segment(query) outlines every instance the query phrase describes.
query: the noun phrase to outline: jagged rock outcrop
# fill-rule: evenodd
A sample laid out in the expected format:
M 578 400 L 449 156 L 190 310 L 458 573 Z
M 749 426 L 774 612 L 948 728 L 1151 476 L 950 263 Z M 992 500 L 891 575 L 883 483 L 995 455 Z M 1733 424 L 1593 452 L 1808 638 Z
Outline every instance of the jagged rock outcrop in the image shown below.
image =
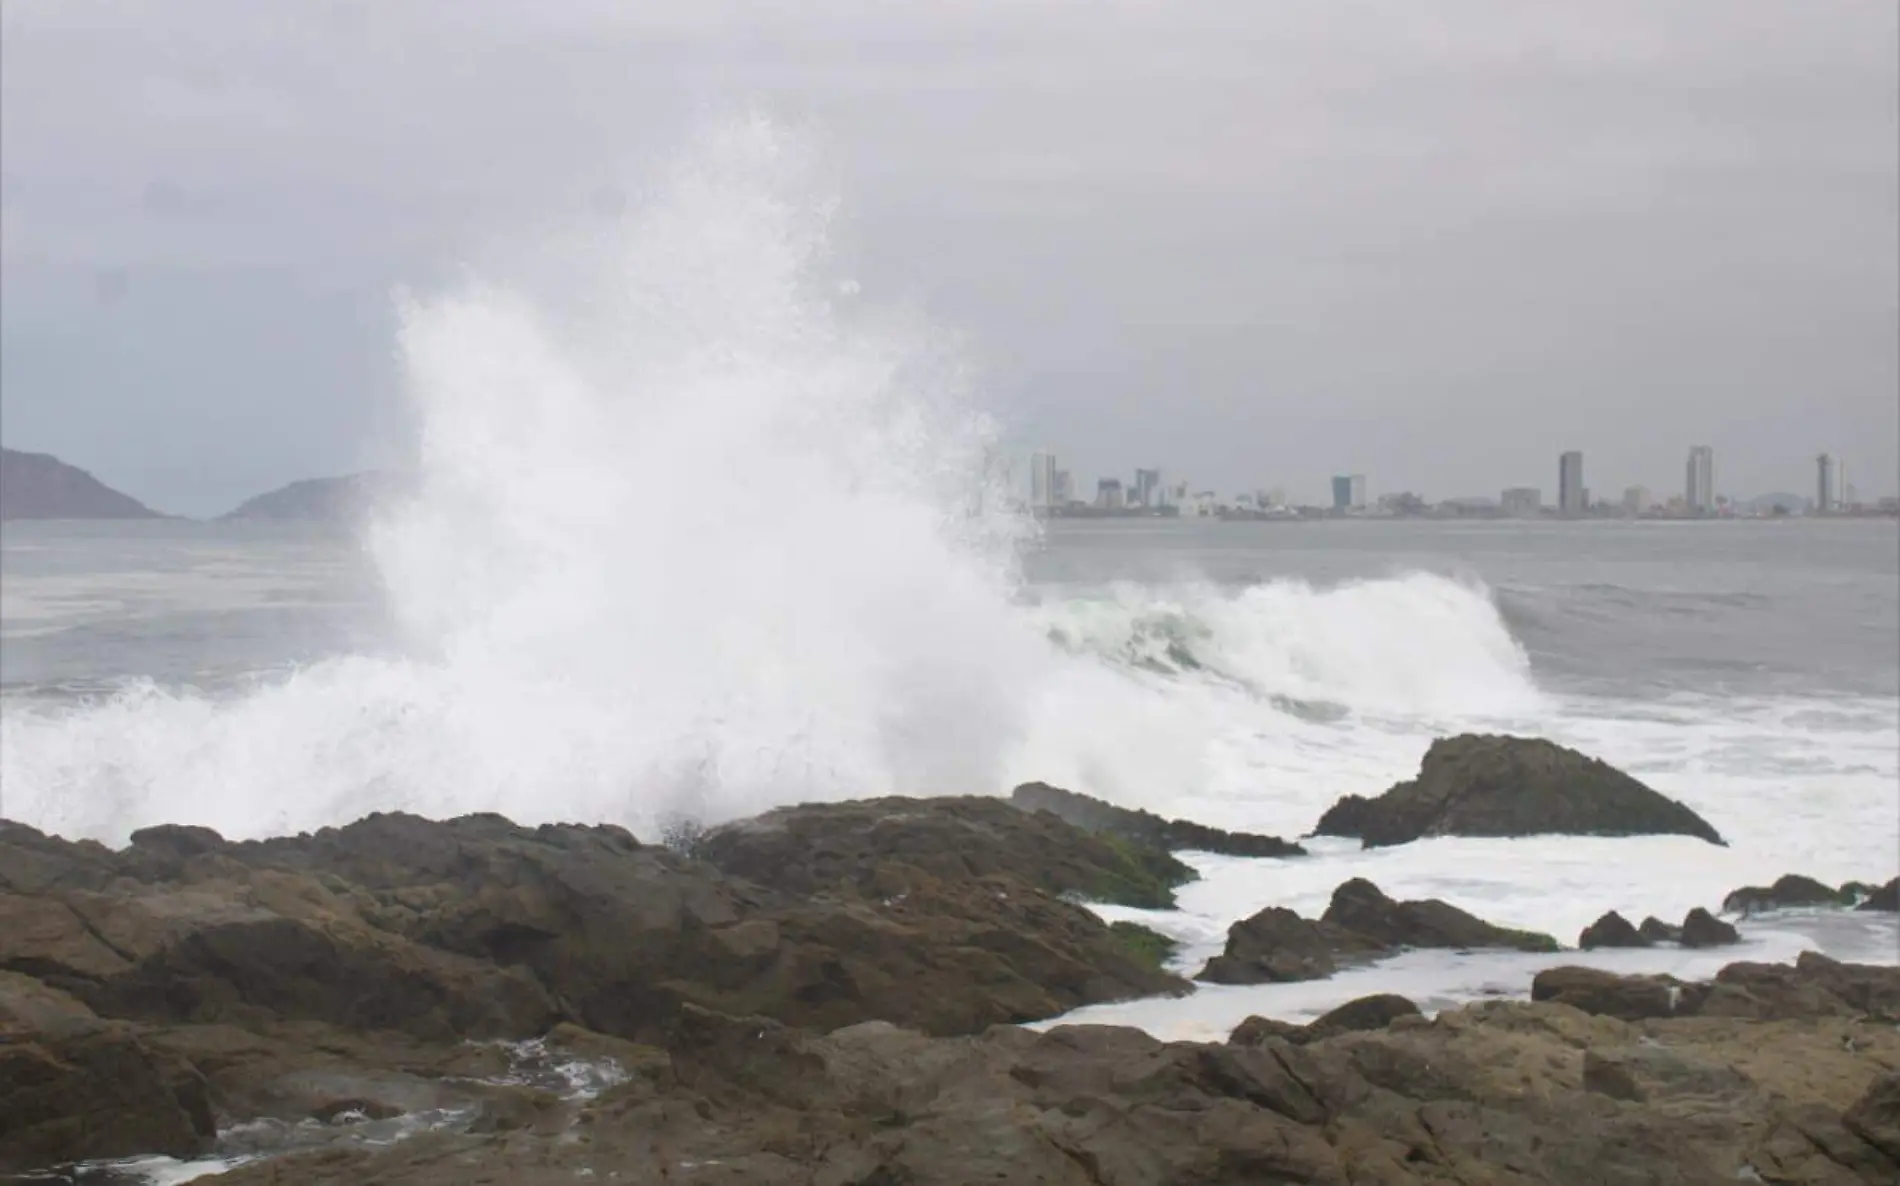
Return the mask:
M 1085 831 L 1118 837 L 1138 844 L 1167 851 L 1189 850 L 1252 858 L 1272 858 L 1307 855 L 1304 847 L 1274 836 L 1227 831 L 1180 819 L 1170 820 L 1146 811 L 1122 808 L 1085 795 L 1037 782 L 1015 787 L 1010 802 L 1016 806 L 1030 812 L 1047 812 Z
M 1893 1068 L 1900 1064 L 1900 969 L 1854 967 L 1806 954 L 1795 966 L 1733 964 L 1707 985 L 1677 985 L 1669 1014 L 1629 1006 L 1655 987 L 1543 982 L 1544 1002 L 1487 1002 L 1425 1018 L 1402 997 L 1365 997 L 1302 1027 L 1250 1021 L 1227 1043 L 1162 1042 L 1128 1028 L 1069 1025 L 1041 1033 L 989 1022 L 1089 998 L 1086 979 L 1132 987 L 1094 947 L 1107 928 L 1009 868 L 942 862 L 925 837 L 967 843 L 973 817 L 885 800 L 875 811 L 828 813 L 824 828 L 775 820 L 831 854 L 783 875 L 808 895 L 763 885 L 606 828 L 521 828 L 489 815 L 439 823 L 391 814 L 306 836 L 232 844 L 201 828 L 152 828 L 120 852 L 0 826 L 0 1176 L 78 1159 L 154 1152 L 268 1155 L 227 1174 L 228 1186 L 326 1186 L 724 1182 L 782 1186 L 1104 1186 L 1283 1181 L 1317 1184 L 1700 1182 L 1882 1182 L 1900 1175 Z M 1441 905 L 1394 902 L 1366 883 L 1346 883 L 1316 927 L 1366 943 L 1472 940 L 1486 925 Z M 1067 826 L 999 804 L 1027 828 Z M 468 1042 L 488 1031 L 527 1043 Z M 760 1001 L 776 1015 L 719 1006 Z M 926 821 L 881 827 L 894 812 Z
M 1859 898 L 1851 887 L 1836 888 L 1805 876 L 1790 874 L 1777 879 L 1771 886 L 1749 886 L 1738 889 L 1727 896 L 1722 903 L 1722 912 L 1746 916 L 1755 913 L 1785 909 L 1812 907 L 1853 906 Z
M 1423 1019 L 1403 1015 L 1379 1028 L 1353 1028 L 1297 1042 L 1268 1034 L 1257 1045 L 1160 1042 L 1133 1029 L 1069 1025 L 1040 1034 L 1000 1027 L 975 1037 L 934 1040 L 874 1022 L 819 1036 L 756 1020 L 683 1011 L 662 1062 L 582 1107 L 566 1132 L 449 1133 L 413 1139 L 387 1150 L 317 1154 L 243 1167 L 229 1175 L 231 1186 L 297 1181 L 315 1186 L 444 1186 L 480 1176 L 523 1186 L 610 1179 L 635 1186 L 696 1179 L 773 1186 L 965 1186 L 976 1181 L 1011 1186 L 1181 1186 L 1188 1183 L 1437 1184 L 1457 1182 L 1589 1186 L 1611 1183 L 1891 1183 L 1900 1166 L 1889 1148 L 1895 1114 L 1888 1068 L 1900 1061 L 1900 1035 L 1888 1027 L 1832 1018 L 1755 1022 L 1723 1018 L 1661 1019 L 1632 1024 L 1554 1004 L 1487 1002 Z
M 1494 926 L 1439 900 L 1396 902 L 1365 879 L 1353 879 L 1336 888 L 1326 913 L 1318 921 L 1306 920 L 1286 908 L 1269 907 L 1231 926 L 1225 951 L 1207 964 L 1197 979 L 1220 984 L 1248 984 L 1315 979 L 1330 975 L 1344 963 L 1374 959 L 1409 948 L 1501 948 L 1528 951 L 1558 951 L 1558 944 L 1548 936 Z
M 755 870 L 778 885 L 762 885 L 640 842 L 613 826 L 521 828 L 493 815 L 437 822 L 399 814 L 374 815 L 347 827 L 265 842 L 227 843 L 200 828 L 143 831 L 121 855 L 9 827 L 0 844 L 27 857 L 5 875 L 27 892 L 0 892 L 0 966 L 39 976 L 111 1017 L 242 1023 L 261 1015 L 410 1033 L 422 1037 L 527 1037 L 564 1018 L 629 1038 L 651 1033 L 682 1003 L 821 1027 L 880 1017 L 936 1033 L 970 1032 L 992 1022 L 1037 1019 L 1092 1001 L 1185 989 L 1184 983 L 1136 959 L 1099 919 L 1010 871 L 1009 854 L 1085 879 L 1105 875 L 1088 858 L 1123 854 L 1052 818 L 1030 816 L 990 799 L 985 843 L 972 846 L 964 802 L 885 801 L 873 809 L 778 813 L 748 837 L 786 828 L 808 859 L 767 861 Z M 740 865 L 764 850 L 712 836 L 707 849 Z
M 64 463 L 52 455 L 0 449 L 0 520 L 111 519 L 149 519 L 165 517 L 136 500 L 105 485 L 87 471 Z
M 1667 834 L 1691 835 L 1715 844 L 1724 843 L 1715 829 L 1689 809 L 1606 763 L 1545 740 L 1505 736 L 1465 735 L 1433 742 L 1415 779 L 1399 783 L 1375 799 L 1347 795 L 1324 814 L 1314 834 L 1360 838 L 1368 848 L 1395 845 L 1430 836 L 1511 837 L 1544 834 L 1617 836 Z

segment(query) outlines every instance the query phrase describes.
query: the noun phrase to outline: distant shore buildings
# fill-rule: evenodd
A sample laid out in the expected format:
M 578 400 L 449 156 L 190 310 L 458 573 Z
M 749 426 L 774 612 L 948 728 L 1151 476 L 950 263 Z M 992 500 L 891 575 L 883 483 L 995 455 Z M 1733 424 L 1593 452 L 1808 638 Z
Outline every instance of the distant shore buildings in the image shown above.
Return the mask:
M 1618 498 L 1595 499 L 1585 480 L 1583 452 L 1570 449 L 1559 455 L 1556 502 L 1547 504 L 1539 487 L 1513 485 L 1495 497 L 1464 497 L 1431 501 L 1411 491 L 1385 493 L 1372 500 L 1366 474 L 1336 474 L 1329 480 L 1329 498 L 1324 505 L 1295 505 L 1283 487 L 1258 488 L 1225 497 L 1212 490 L 1193 491 L 1187 482 L 1165 483 L 1160 467 L 1137 467 L 1129 481 L 1117 475 L 1096 479 L 1091 496 L 1078 497 L 1071 471 L 1059 467 L 1054 451 L 1045 449 L 1030 455 L 1027 509 L 1041 517 L 1209 517 L 1227 519 L 1301 520 L 1331 518 L 1542 519 L 1546 518 L 1703 519 L 1766 518 L 1826 515 L 1900 516 L 1900 500 L 1890 497 L 1868 507 L 1859 503 L 1841 465 L 1831 453 L 1816 454 L 1813 498 L 1779 492 L 1739 501 L 1716 493 L 1713 447 L 1697 444 L 1688 450 L 1682 492 L 1661 500 L 1644 484 L 1625 487 Z

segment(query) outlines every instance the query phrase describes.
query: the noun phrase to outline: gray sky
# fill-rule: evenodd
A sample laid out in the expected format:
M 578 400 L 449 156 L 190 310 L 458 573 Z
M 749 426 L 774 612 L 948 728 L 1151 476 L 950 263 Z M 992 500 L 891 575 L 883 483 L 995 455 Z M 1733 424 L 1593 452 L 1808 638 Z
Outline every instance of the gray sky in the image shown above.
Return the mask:
M 707 113 L 750 104 L 820 131 L 847 205 L 841 232 L 868 294 L 918 302 L 964 335 L 992 406 L 1022 450 L 1048 443 L 1082 479 L 1148 464 L 1221 491 L 1276 485 L 1317 500 L 1330 472 L 1366 472 L 1374 493 L 1410 488 L 1438 498 L 1555 482 L 1558 452 L 1582 448 L 1592 489 L 1679 489 L 1689 445 L 1713 444 L 1722 492 L 1809 491 L 1816 451 L 1839 453 L 1864 497 L 1894 492 L 1900 455 L 1900 88 L 1896 5 L 1865 0 L 1606 0 L 1552 5 L 1506 0 L 1218 0 L 722 3 L 717 0 L 401 0 L 7 0 L 0 30 L 0 432 L 9 446 L 55 452 L 164 510 L 213 514 L 266 487 L 356 467 L 388 421 L 394 383 L 391 287 L 442 277 L 479 237 L 580 211 L 625 165 L 663 153 Z

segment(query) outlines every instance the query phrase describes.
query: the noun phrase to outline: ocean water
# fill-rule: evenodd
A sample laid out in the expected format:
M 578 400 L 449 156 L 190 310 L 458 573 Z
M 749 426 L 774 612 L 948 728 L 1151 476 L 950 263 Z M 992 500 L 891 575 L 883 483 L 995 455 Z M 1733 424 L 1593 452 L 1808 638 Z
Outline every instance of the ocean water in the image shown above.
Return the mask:
M 471 252 L 473 281 L 405 304 L 399 350 L 417 442 L 414 492 L 352 529 L 262 523 L 7 524 L 0 531 L 0 813 L 58 834 L 116 842 L 155 822 L 204 823 L 236 838 L 311 829 L 383 809 L 622 823 L 647 836 L 678 814 L 716 822 L 787 802 L 878 794 L 999 793 L 1028 778 L 1223 826 L 1300 836 L 1340 794 L 1375 794 L 1413 772 L 1432 738 L 1472 729 L 1544 735 L 1607 759 L 1696 808 L 1731 841 L 1727 849 L 1676 839 L 1437 840 L 1371 853 L 1327 842 L 1298 862 L 1205 858 L 1178 911 L 1140 917 L 1182 941 L 1181 967 L 1197 968 L 1234 920 L 1272 903 L 1315 914 L 1341 880 L 1367 875 L 1397 897 L 1441 897 L 1499 923 L 1574 936 L 1605 909 L 1672 917 L 1784 872 L 1881 882 L 1900 872 L 1900 540 L 1893 523 L 1029 522 L 1009 509 L 997 433 L 953 338 L 839 274 L 825 249 L 834 206 L 798 140 L 759 120 L 726 128 L 636 188 L 652 197 L 624 226 Z M 1434 1001 L 1526 987 L 1531 958 L 1421 953 L 1324 985 L 1238 990 L 1090 1011 L 1168 1032 L 1207 1033 L 1252 1011 L 1302 1017 L 1382 976 Z M 1751 920 L 1745 953 L 1783 958 L 1807 947 L 1900 962 L 1893 920 L 1817 915 Z M 1695 971 L 1704 956 L 1650 952 L 1600 958 Z

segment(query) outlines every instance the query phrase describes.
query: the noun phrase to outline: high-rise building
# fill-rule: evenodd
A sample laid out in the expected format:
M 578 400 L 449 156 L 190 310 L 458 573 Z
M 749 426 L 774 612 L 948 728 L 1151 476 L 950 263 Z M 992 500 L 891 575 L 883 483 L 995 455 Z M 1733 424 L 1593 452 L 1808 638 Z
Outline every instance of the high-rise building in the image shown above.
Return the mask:
M 1131 504 L 1146 507 L 1158 506 L 1158 498 L 1161 488 L 1161 474 L 1159 469 L 1136 469 L 1134 487 L 1131 493 Z
M 1563 453 L 1560 457 L 1559 490 L 1559 512 L 1566 516 L 1581 516 L 1587 512 L 1587 496 L 1583 483 L 1583 454 L 1574 450 Z
M 1054 506 L 1065 507 L 1074 501 L 1073 481 L 1071 471 L 1064 469 L 1059 469 L 1055 472 L 1054 481 Z
M 1110 509 L 1121 508 L 1124 504 L 1124 493 L 1121 481 L 1115 478 L 1098 479 L 1097 496 L 1097 506 Z
M 1333 510 L 1347 510 L 1352 504 L 1352 485 L 1353 479 L 1349 476 L 1334 476 L 1331 481 Z
M 1830 454 L 1822 453 L 1816 457 L 1817 474 L 1815 508 L 1818 513 L 1826 513 L 1839 508 L 1839 488 L 1835 461 Z
M 1649 489 L 1640 485 L 1626 488 L 1623 495 L 1623 512 L 1630 517 L 1641 516 L 1654 504 Z
M 1043 451 L 1032 454 L 1030 461 L 1030 506 L 1035 509 L 1047 509 L 1058 504 L 1056 493 L 1056 456 L 1051 452 Z
M 1686 470 L 1685 501 L 1687 509 L 1692 513 L 1708 513 L 1715 509 L 1713 470 L 1713 452 L 1711 446 L 1699 445 L 1690 449 Z

